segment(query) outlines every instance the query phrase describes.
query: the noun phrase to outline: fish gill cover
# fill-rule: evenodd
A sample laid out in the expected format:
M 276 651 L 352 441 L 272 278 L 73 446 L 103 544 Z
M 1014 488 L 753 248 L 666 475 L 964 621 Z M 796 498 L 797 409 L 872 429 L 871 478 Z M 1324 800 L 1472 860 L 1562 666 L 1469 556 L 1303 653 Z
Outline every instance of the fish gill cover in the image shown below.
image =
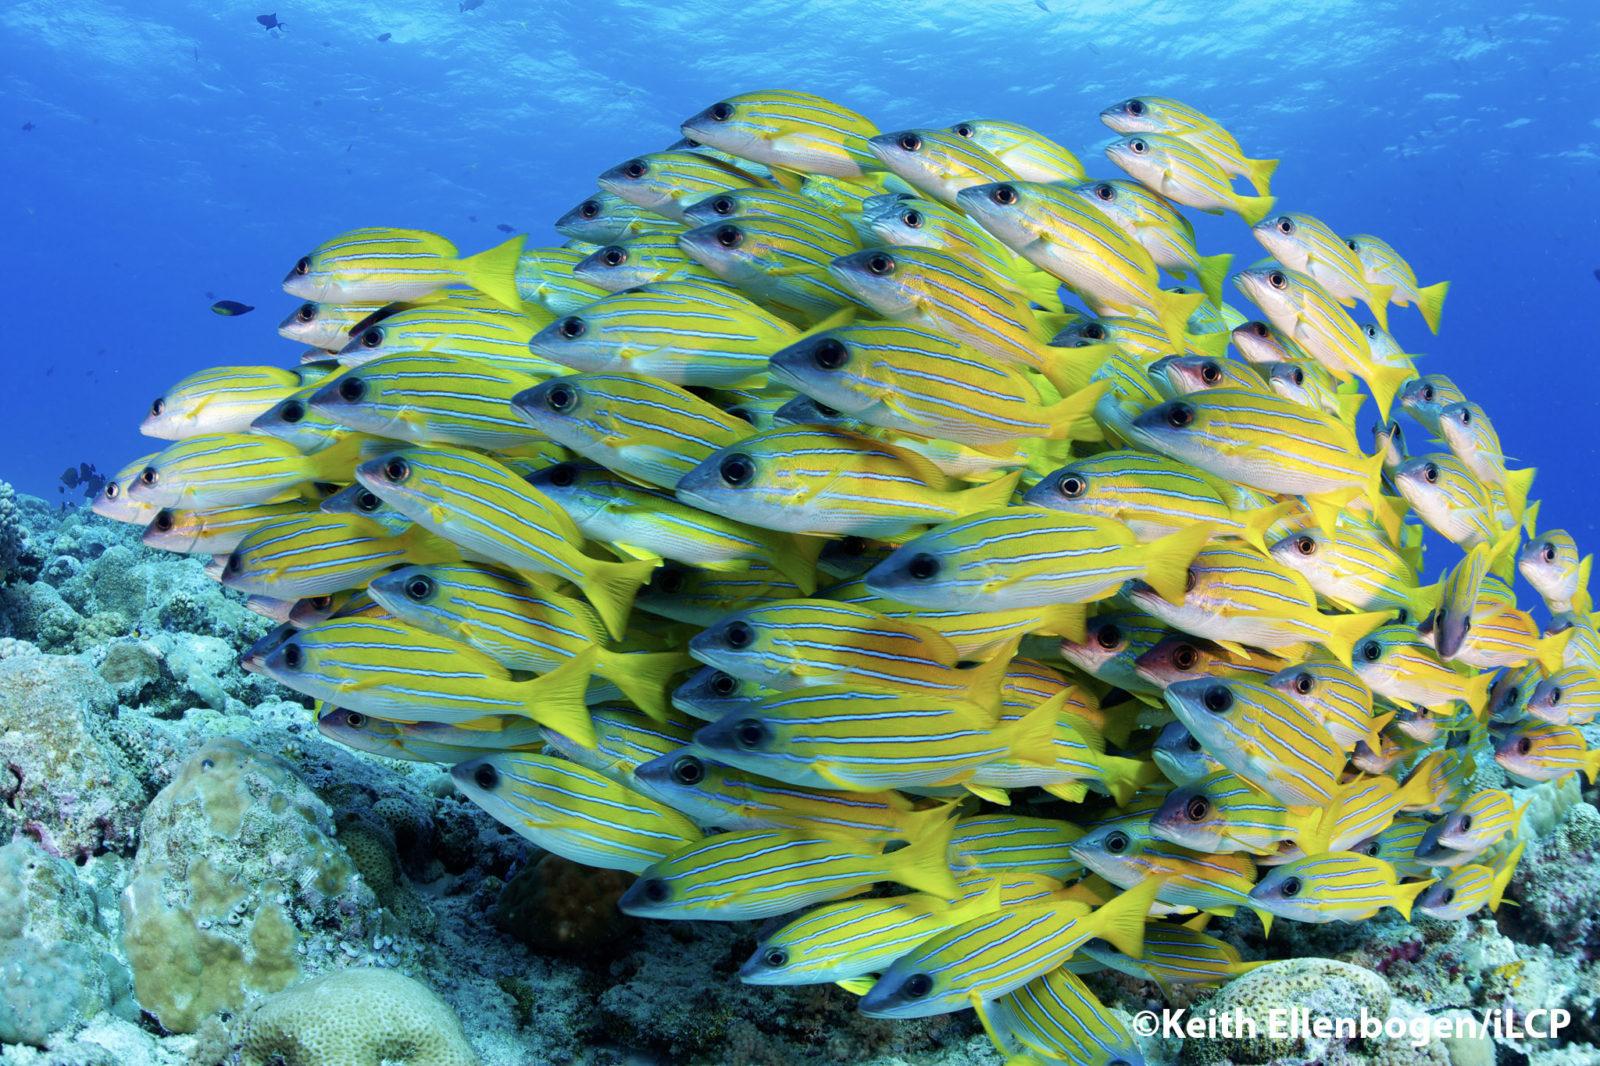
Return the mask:
M 909 1018 L 974 1009 L 1001 1052 L 1037 1062 L 1142 1062 L 1134 1037 L 1076 975 L 1107 967 L 1174 987 L 1219 982 L 1256 966 L 1203 929 L 1208 915 L 1256 914 L 1261 922 L 1363 922 L 1385 909 L 1457 920 L 1497 908 L 1521 853 L 1522 790 L 1480 785 L 1491 761 L 1525 785 L 1600 770 L 1580 731 L 1600 707 L 1600 650 L 1588 588 L 1590 560 L 1530 494 L 1533 469 L 1507 459 L 1493 425 L 1494 396 L 1464 396 L 1439 356 L 1421 373 L 1388 326 L 1448 326 L 1442 265 L 1274 203 L 1276 161 L 1235 140 L 1224 120 L 1162 95 L 1106 102 L 1114 178 L 1039 131 L 995 118 L 885 131 L 847 105 L 789 88 L 724 96 L 685 120 L 678 143 L 627 145 L 546 236 L 463 250 L 431 231 L 379 226 L 320 236 L 287 269 L 280 355 L 252 365 L 200 368 L 162 393 L 141 426 L 158 443 L 103 484 L 94 510 L 144 527 L 146 544 L 212 559 L 211 574 L 281 625 L 244 653 L 244 664 L 315 700 L 322 734 L 362 751 L 447 766 L 458 790 L 535 845 L 578 863 L 635 876 L 619 906 L 641 918 L 774 921 L 737 976 L 750 984 L 841 983 L 876 1018 Z M 1197 245 L 1190 212 L 1237 216 L 1270 257 L 1251 266 Z

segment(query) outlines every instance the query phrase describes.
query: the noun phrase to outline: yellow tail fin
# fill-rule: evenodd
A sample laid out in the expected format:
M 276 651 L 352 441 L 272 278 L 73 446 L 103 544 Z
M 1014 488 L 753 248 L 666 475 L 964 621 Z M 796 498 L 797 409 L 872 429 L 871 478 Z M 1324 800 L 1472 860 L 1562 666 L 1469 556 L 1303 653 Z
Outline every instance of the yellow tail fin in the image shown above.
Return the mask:
M 643 560 L 620 562 L 591 560 L 585 567 L 583 592 L 613 637 L 620 639 L 625 632 L 635 595 L 640 587 L 649 580 L 652 573 L 659 564 L 659 560 Z
M 992 715 L 997 715 L 1002 699 L 1002 689 L 1011 661 L 1015 656 L 1021 640 L 1019 635 L 997 647 L 986 661 L 962 672 L 967 680 L 964 696 L 967 701 L 984 709 Z
M 1134 887 L 1120 894 L 1091 914 L 1087 920 L 1096 930 L 1096 936 L 1110 943 L 1125 955 L 1134 958 L 1142 957 L 1146 919 L 1164 880 L 1160 878 L 1147 878 Z
M 1054 765 L 1055 757 L 1053 740 L 1057 719 L 1071 690 L 1064 690 L 1054 697 L 1041 703 L 1018 719 L 995 731 L 994 739 L 1006 744 L 1009 757 L 1025 764 L 1048 767 Z
M 594 671 L 597 649 L 586 648 L 554 670 L 522 685 L 520 690 L 526 702 L 524 712 L 535 721 L 570 738 L 584 747 L 593 749 L 596 742 L 585 697 L 590 677 Z
M 1247 224 L 1253 226 L 1259 222 L 1270 212 L 1275 201 L 1274 197 L 1267 195 L 1251 196 L 1235 194 L 1234 199 L 1235 208 Z
M 1213 304 L 1220 307 L 1223 301 L 1222 288 L 1234 257 L 1230 252 L 1216 255 L 1199 257 L 1197 275 L 1197 279 L 1208 300 Z
M 951 901 L 960 895 L 960 890 L 952 874 L 947 853 L 957 823 L 953 818 L 933 827 L 922 839 L 913 841 L 905 848 L 888 854 L 889 875 L 892 880 L 916 891 L 925 892 Z
M 1258 194 L 1265 196 L 1270 190 L 1270 181 L 1279 164 L 1279 160 L 1271 159 L 1246 159 L 1246 177 Z
M 1449 290 L 1450 282 L 1445 281 L 1436 284 L 1420 288 L 1418 292 L 1418 308 L 1432 333 L 1438 333 L 1444 300 Z
M 1038 371 L 1064 396 L 1069 396 L 1087 387 L 1093 374 L 1108 359 L 1118 352 L 1117 346 L 1112 344 L 1096 344 L 1064 349 L 1042 344 Z
M 458 267 L 466 283 L 510 310 L 521 311 L 522 305 L 516 283 L 516 274 L 526 237 L 517 235 L 494 247 L 459 261 Z
M 816 590 L 816 564 L 821 551 L 827 542 L 827 538 L 812 536 L 775 534 L 769 543 L 768 560 L 774 569 L 798 586 L 803 596 L 811 596 Z
M 955 505 L 959 514 L 966 515 L 1007 505 L 1010 501 L 1021 475 L 1021 470 L 1013 470 L 992 481 L 963 490 L 955 494 Z
M 1394 286 L 1385 284 L 1370 284 L 1368 288 L 1369 294 L 1366 303 L 1378 326 L 1383 330 L 1388 331 L 1387 316 L 1387 307 L 1391 300 Z
M 1351 667 L 1354 643 L 1389 621 L 1391 612 L 1380 611 L 1334 616 L 1324 615 L 1322 618 L 1325 632 L 1320 643 L 1346 667 Z
M 1399 884 L 1394 889 L 1395 895 L 1389 905 L 1399 912 L 1409 921 L 1411 916 L 1411 910 L 1416 898 L 1439 879 L 1431 878 L 1423 881 Z
M 1095 406 L 1110 388 L 1112 383 L 1108 380 L 1092 383 L 1044 409 L 1043 415 L 1049 424 L 1045 439 L 1095 441 L 1103 439 L 1104 434 L 1093 417 Z
M 1528 506 L 1528 497 L 1536 472 L 1535 468 L 1529 468 L 1506 471 L 1504 487 L 1508 506 L 1514 518 L 1519 521 L 1523 519 Z
M 1164 290 L 1156 295 L 1156 314 L 1175 351 L 1182 349 L 1186 339 L 1188 319 L 1207 301 L 1204 292 L 1182 292 Z
M 686 653 L 676 652 L 652 653 L 623 653 L 601 650 L 596 662 L 595 673 L 615 685 L 627 700 L 650 717 L 663 721 L 667 716 L 672 679 L 693 662 Z
M 1209 542 L 1214 527 L 1208 523 L 1199 523 L 1144 545 L 1144 580 L 1159 594 L 1170 603 L 1182 603 L 1186 590 L 1188 569 L 1195 557 Z
M 1390 366 L 1372 366 L 1363 377 L 1372 393 L 1381 419 L 1384 423 L 1388 422 L 1394 398 L 1399 389 L 1415 376 L 1415 371 L 1408 367 Z

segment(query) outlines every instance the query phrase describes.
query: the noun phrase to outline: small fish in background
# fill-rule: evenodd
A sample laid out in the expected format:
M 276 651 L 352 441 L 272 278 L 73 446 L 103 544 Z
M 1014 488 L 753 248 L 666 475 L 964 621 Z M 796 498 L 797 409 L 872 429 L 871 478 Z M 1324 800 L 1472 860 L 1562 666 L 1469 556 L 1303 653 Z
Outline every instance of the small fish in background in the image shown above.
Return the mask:
M 286 23 L 279 20 L 276 13 L 257 16 L 255 21 L 267 30 L 273 32 L 279 32 L 286 27 Z
M 385 32 L 377 35 L 376 40 L 381 43 L 389 41 L 392 37 L 392 33 L 388 32 Z
M 500 223 L 495 227 L 499 232 L 510 234 L 516 232 L 515 227 L 505 223 Z
M 221 299 L 213 303 L 210 308 L 215 314 L 226 317 L 235 317 L 250 313 L 255 309 L 253 305 L 249 305 L 235 300 Z
M 484 0 L 459 0 L 458 9 L 460 13 L 476 10 L 483 5 Z
M 65 494 L 72 490 L 80 490 L 73 495 L 81 495 L 85 500 L 98 496 L 108 480 L 106 476 L 100 473 L 92 463 L 81 462 L 75 466 L 70 466 L 60 475 L 58 493 Z
M 30 121 L 25 121 L 20 128 L 22 132 L 31 132 L 37 127 Z M 1600 271 L 1596 271 L 1597 275 L 1600 275 Z

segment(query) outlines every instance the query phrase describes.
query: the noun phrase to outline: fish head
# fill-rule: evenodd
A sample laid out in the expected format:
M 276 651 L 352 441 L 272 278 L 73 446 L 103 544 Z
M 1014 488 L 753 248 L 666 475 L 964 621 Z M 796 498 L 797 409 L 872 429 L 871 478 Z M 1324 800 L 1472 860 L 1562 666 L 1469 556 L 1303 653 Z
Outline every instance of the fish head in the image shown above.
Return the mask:
M 654 757 L 638 765 L 633 772 L 632 779 L 643 791 L 674 807 L 684 803 L 699 806 L 699 797 L 707 780 L 715 771 L 715 765 L 707 760 L 702 753 L 689 747 Z
M 1531 717 L 1555 724 L 1566 724 L 1570 715 L 1567 683 L 1570 671 L 1563 670 L 1540 681 L 1527 699 L 1526 710 Z
M 1478 404 L 1468 401 L 1459 401 L 1440 407 L 1438 423 L 1440 433 L 1452 452 L 1458 456 L 1470 456 L 1481 451 L 1488 451 L 1492 448 L 1493 430 L 1486 414 Z
M 398 618 L 413 619 L 436 610 L 438 605 L 448 598 L 434 568 L 424 565 L 410 565 L 386 572 L 373 580 L 367 588 L 373 599 Z
M 1211 413 L 1204 403 L 1188 398 L 1176 398 L 1148 408 L 1131 422 L 1129 430 L 1138 441 L 1153 450 L 1170 457 L 1191 461 L 1199 460 L 1203 463 L 1214 449 L 1207 442 L 1211 435 Z
M 296 629 L 304 629 L 321 622 L 328 620 L 353 601 L 354 594 L 325 594 L 316 596 L 304 597 L 295 601 L 289 612 L 288 620 Z
M 1197 781 L 1215 769 L 1215 762 L 1201 743 L 1182 722 L 1172 721 L 1162 728 L 1152 749 L 1152 758 L 1168 780 L 1180 785 Z
M 323 703 L 317 711 L 316 727 L 324 737 L 352 747 L 360 747 L 362 741 L 371 744 L 369 739 L 381 736 L 385 731 L 380 727 L 386 724 L 360 712 Z
M 1244 270 L 1234 276 L 1234 283 L 1244 297 L 1260 309 L 1272 326 L 1280 330 L 1292 328 L 1302 301 L 1303 287 L 1293 272 L 1272 262 Z
M 1321 571 L 1328 556 L 1330 538 L 1318 528 L 1309 527 L 1283 537 L 1269 546 L 1269 554 L 1280 563 L 1304 575 L 1312 575 Z
M 1134 646 L 1134 632 L 1126 616 L 1119 614 L 1102 614 L 1086 621 L 1085 635 L 1082 641 L 1062 640 L 1059 650 L 1063 658 L 1091 674 L 1103 670 L 1108 662 L 1127 655 Z
M 1452 920 L 1464 917 L 1471 912 L 1469 900 L 1459 898 L 1457 871 L 1433 884 L 1418 896 L 1413 905 L 1413 910 L 1442 920 Z
M 1158 191 L 1164 187 L 1163 175 L 1168 171 L 1167 156 L 1159 144 L 1146 134 L 1134 133 L 1112 141 L 1104 150 L 1108 160 L 1147 187 Z
M 739 157 L 760 160 L 765 153 L 760 150 L 770 137 L 780 132 L 772 120 L 761 118 L 756 100 L 747 94 L 717 101 L 681 122 L 680 129 L 685 137 L 698 144 Z
M 945 245 L 946 221 L 941 213 L 948 210 L 938 203 L 897 193 L 890 193 L 867 198 L 863 203 L 857 228 L 867 240 L 888 245 L 939 248 Z
M 761 525 L 763 516 L 771 516 L 775 510 L 798 502 L 813 486 L 810 481 L 816 474 L 795 467 L 781 458 L 781 449 L 764 448 L 761 441 L 753 439 L 726 446 L 712 453 L 685 474 L 677 483 L 675 494 L 680 501 L 725 517 Z
M 1102 509 L 1093 503 L 1095 495 L 1095 476 L 1087 470 L 1075 465 L 1069 465 L 1048 474 L 1026 492 L 1021 499 L 1024 504 L 1071 512 L 1088 514 L 1101 513 Z
M 608 486 L 615 485 L 616 479 L 604 468 L 592 463 L 574 462 L 561 462 L 538 469 L 527 475 L 524 480 L 556 503 L 580 525 L 593 518 L 617 498 Z
M 154 513 L 140 538 L 146 546 L 179 553 L 188 553 L 194 548 L 204 530 L 204 520 L 202 515 L 196 512 L 181 511 L 170 508 L 162 508 Z M 91 507 L 98 512 L 99 497 Z
M 731 220 L 747 214 L 750 210 L 741 194 L 742 190 L 730 189 L 715 192 L 698 200 L 683 210 L 684 221 L 692 227 L 711 225 Z
M 968 1005 L 960 995 L 945 987 L 948 983 L 943 977 L 935 960 L 929 960 L 928 965 L 918 965 L 920 953 L 915 952 L 891 965 L 858 1002 L 858 1008 L 865 1015 L 876 1018 L 910 1018 L 931 1016 L 955 1010 Z
M 918 302 L 914 278 L 908 275 L 892 248 L 870 248 L 834 259 L 827 267 L 829 273 L 845 287 L 847 291 L 877 312 L 891 319 L 909 317 L 916 309 Z
M 1121 224 L 1134 224 L 1139 217 L 1140 210 L 1138 205 L 1123 187 L 1124 183 L 1117 181 L 1099 180 L 1079 183 L 1071 188 L 1072 194 L 1098 211 Z
M 866 145 L 868 152 L 893 173 L 914 185 L 935 182 L 945 174 L 949 159 L 941 148 L 939 132 L 927 129 L 907 129 L 883 133 L 867 138 Z
M 952 610 L 974 601 L 982 588 L 1001 575 L 977 553 L 965 552 L 948 531 L 933 531 L 921 535 L 896 549 L 865 573 L 863 580 L 870 591 L 887 599 L 910 605 Z
M 242 669 L 252 673 L 265 674 L 264 663 L 266 657 L 279 645 L 298 632 L 292 624 L 279 624 L 251 644 L 240 653 L 238 661 Z
M 1156 838 L 1208 853 L 1217 853 L 1223 844 L 1225 823 L 1216 804 L 1207 791 L 1207 780 L 1172 789 L 1150 820 L 1150 830 Z
M 784 985 L 792 983 L 791 975 L 797 972 L 796 952 L 781 928 L 760 942 L 738 971 L 739 980 L 745 984 L 762 985 Z
M 1543 778 L 1545 761 L 1543 751 L 1544 743 L 1551 734 L 1549 725 L 1527 724 L 1512 731 L 1500 739 L 1495 748 L 1495 760 L 1502 768 L 1527 780 L 1539 780 Z
M 1273 868 L 1267 872 L 1248 894 L 1256 906 L 1278 917 L 1305 922 L 1326 922 L 1325 902 L 1321 897 L 1320 884 L 1315 874 L 1305 868 L 1303 862 L 1293 862 Z
M 281 321 L 277 328 L 280 335 L 289 340 L 321 347 L 321 344 L 312 342 L 326 340 L 328 332 L 323 323 L 324 316 L 322 305 L 314 301 L 305 301 L 300 304 Z
M 1052 228 L 1052 221 L 1041 208 L 1043 194 L 1039 188 L 1030 183 L 1008 181 L 975 185 L 962 189 L 956 196 L 958 206 L 990 233 L 1014 250 L 1026 248 L 1045 238 Z
M 533 354 L 579 371 L 602 372 L 621 365 L 616 337 L 608 335 L 603 315 L 579 311 L 560 318 L 543 327 L 530 338 L 527 346 Z
M 730 281 L 758 276 L 762 273 L 761 258 L 766 247 L 752 219 L 716 222 L 696 227 L 676 236 L 678 245 L 689 257 L 719 276 Z
M 1163 699 L 1179 720 L 1207 750 L 1226 760 L 1226 752 L 1237 750 L 1248 743 L 1250 710 L 1255 702 L 1248 691 L 1253 687 L 1240 680 L 1220 678 L 1201 678 L 1174 683 L 1163 690 Z
M 872 356 L 857 341 L 860 331 L 847 328 L 826 331 L 805 338 L 772 354 L 769 366 L 774 377 L 838 412 L 855 415 L 870 410 L 887 388 L 862 375 Z
M 1211 356 L 1191 355 L 1168 355 L 1150 364 L 1148 372 L 1160 391 L 1173 398 L 1228 386 L 1228 370 L 1220 359 Z
M 300 257 L 285 276 L 282 284 L 286 293 L 306 301 L 326 302 L 338 292 L 332 275 L 320 263 L 320 255 L 315 251 L 310 254 Z
M 1075 348 L 1099 345 L 1114 341 L 1106 324 L 1098 319 L 1086 316 L 1070 323 L 1060 329 L 1050 341 L 1050 346 Z
M 569 239 L 601 243 L 613 236 L 615 231 L 606 217 L 608 195 L 602 193 L 587 198 L 564 213 L 555 221 L 554 228 Z
M 754 704 L 741 711 L 732 713 L 697 730 L 694 735 L 694 743 L 697 749 L 703 750 L 716 760 L 734 766 L 743 765 L 754 760 L 759 762 L 761 756 L 783 750 L 783 724 L 764 714 Z
M 746 611 L 733 614 L 704 629 L 689 641 L 688 650 L 693 658 L 718 670 L 750 681 L 780 683 L 788 679 L 769 665 L 769 656 L 775 636 L 770 625 L 765 624 Z
M 1132 97 L 1108 106 L 1100 112 L 1100 120 L 1112 130 L 1119 133 L 1157 132 L 1169 127 L 1162 121 L 1163 113 L 1159 99 L 1147 97 Z
M 1401 387 L 1396 397 L 1402 409 L 1431 432 L 1443 430 L 1438 423 L 1444 406 L 1464 399 L 1457 387 L 1445 375 L 1431 374 L 1413 379 Z M 1369 334 L 1369 345 L 1374 338 Z
M 611 292 L 617 292 L 661 279 L 660 263 L 654 260 L 643 250 L 626 241 L 622 241 L 599 248 L 578 262 L 573 269 L 573 276 Z
M 1305 216 L 1290 214 L 1279 214 L 1266 217 L 1252 227 L 1252 234 L 1272 257 L 1297 270 L 1303 269 L 1308 257 L 1308 238 L 1302 228 L 1305 222 Z
M 1244 360 L 1254 363 L 1275 363 L 1287 361 L 1291 357 L 1271 325 L 1259 320 L 1249 320 L 1233 328 L 1230 336 Z
M 1185 634 L 1173 634 L 1163 638 L 1154 646 L 1136 657 L 1133 668 L 1143 677 L 1162 688 L 1177 682 L 1210 676 L 1209 672 L 1205 669 L 1207 662 L 1218 655 L 1219 649 L 1205 641 Z
M 1128 884 L 1140 877 L 1143 851 L 1150 838 L 1150 811 L 1137 815 L 1119 817 L 1090 830 L 1069 845 L 1067 850 L 1071 856 L 1095 873 L 1117 884 Z
M 586 419 L 596 417 L 596 404 L 578 377 L 569 375 L 550 379 L 516 394 L 511 401 L 511 406 L 519 417 L 556 440 L 572 439 L 574 427 Z
M 672 692 L 671 701 L 674 707 L 684 713 L 705 721 L 714 722 L 729 715 L 746 710 L 767 690 L 757 683 L 740 678 L 712 666 L 703 666 L 693 673 Z
M 647 209 L 654 209 L 666 206 L 671 198 L 669 192 L 655 174 L 654 161 L 647 155 L 632 158 L 603 171 L 596 181 L 600 188 L 628 202 Z
M 1579 582 L 1580 552 L 1571 533 L 1561 529 L 1551 529 L 1528 541 L 1517 554 L 1517 569 L 1528 582 L 1549 598 L 1568 600 L 1578 591 Z
M 152 401 L 140 426 L 140 434 L 165 440 L 178 440 L 183 438 L 194 415 L 193 405 L 178 402 L 164 395 L 156 398 Z
M 383 402 L 386 378 L 379 368 L 354 367 L 316 387 L 306 399 L 291 395 L 278 406 L 298 403 L 300 408 L 283 411 L 285 424 L 296 425 L 306 420 L 308 409 L 343 426 L 377 434 L 403 437 L 408 434 L 393 431 L 404 425 L 403 405 Z

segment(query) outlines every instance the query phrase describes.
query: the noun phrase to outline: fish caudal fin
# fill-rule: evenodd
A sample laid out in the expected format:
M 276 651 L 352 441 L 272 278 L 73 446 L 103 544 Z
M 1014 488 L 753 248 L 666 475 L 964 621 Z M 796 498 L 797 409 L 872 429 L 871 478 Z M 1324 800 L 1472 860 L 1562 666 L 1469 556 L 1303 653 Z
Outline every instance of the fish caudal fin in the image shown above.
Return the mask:
M 1577 630 L 1569 628 L 1541 638 L 1536 642 L 1536 659 L 1547 674 L 1556 673 L 1563 668 L 1567 646 Z
M 1002 700 L 1002 689 L 1007 672 L 1021 642 L 1021 637 L 1013 637 L 997 647 L 986 661 L 963 672 L 967 679 L 965 698 L 970 702 L 992 713 L 998 713 Z
M 1299 511 L 1300 506 L 1295 500 L 1289 500 L 1248 512 L 1242 517 L 1239 537 L 1265 554 L 1269 550 L 1265 538 L 1271 527 Z
M 1536 472 L 1535 468 L 1530 467 L 1517 470 L 1506 470 L 1504 489 L 1507 505 L 1515 520 L 1522 521 L 1528 509 L 1528 497 Z M 1531 537 L 1532 522 L 1528 533 Z
M 1270 181 L 1279 164 L 1279 160 L 1273 159 L 1246 159 L 1246 177 L 1257 193 L 1264 196 L 1270 192 Z
M 1400 388 L 1415 376 L 1415 371 L 1408 367 L 1373 366 L 1364 377 L 1368 387 L 1372 392 L 1381 419 L 1387 424 L 1395 396 Z
M 1207 544 L 1214 529 L 1209 523 L 1198 523 L 1144 545 L 1144 580 L 1159 594 L 1170 603 L 1182 603 L 1188 581 L 1188 569 L 1194 558 Z
M 1110 388 L 1112 383 L 1107 380 L 1093 383 L 1063 398 L 1045 409 L 1044 415 L 1049 425 L 1045 438 L 1054 441 L 1067 441 L 1071 440 L 1094 441 L 1103 439 L 1103 432 L 1093 417 L 1095 406 Z
M 896 831 L 896 837 L 910 843 L 936 833 L 958 813 L 960 805 L 956 800 L 926 809 L 906 811 L 900 818 Z
M 1126 806 L 1141 788 L 1151 783 L 1160 775 L 1154 763 L 1119 756 L 1101 755 L 1095 761 L 1101 775 L 1100 781 L 1107 792 L 1119 806 Z
M 586 748 L 594 748 L 596 741 L 585 697 L 590 677 L 594 672 L 598 649 L 586 648 L 554 670 L 524 684 L 523 691 L 526 701 L 525 713 L 535 721 L 571 739 Z
M 1037 766 L 1052 766 L 1055 760 L 1053 737 L 1058 716 L 1071 690 L 1064 690 L 995 732 L 995 740 L 1006 743 L 1009 757 L 1025 764 Z
M 1164 880 L 1160 878 L 1148 878 L 1114 898 L 1091 914 L 1087 920 L 1096 930 L 1095 935 L 1106 941 L 1131 958 L 1140 958 L 1143 954 L 1146 919 Z
M 1394 896 L 1389 905 L 1401 913 L 1404 918 L 1410 920 L 1412 906 L 1419 895 L 1439 879 L 1432 878 L 1422 881 L 1395 885 Z
M 1495 868 L 1488 904 L 1489 909 L 1493 912 L 1497 910 L 1502 901 L 1510 880 L 1519 862 L 1524 849 L 1524 843 L 1519 842 Z
M 693 662 L 686 654 L 675 652 L 651 653 L 622 653 L 600 650 L 596 664 L 596 673 L 616 686 L 626 699 L 653 719 L 664 720 L 667 716 L 672 679 Z
M 1021 475 L 1021 470 L 1013 470 L 989 482 L 955 493 L 954 503 L 959 515 L 967 515 L 1007 505 L 1011 500 Z
M 958 898 L 960 891 L 951 871 L 948 855 L 949 846 L 957 824 L 955 819 L 947 819 L 904 848 L 887 855 L 890 879 L 915 891 L 924 892 L 949 900 Z
M 1080 644 L 1086 637 L 1087 604 L 1055 604 L 1042 609 L 1037 627 L 1034 632 L 1050 636 L 1058 636 Z
M 1042 347 L 1038 370 L 1058 391 L 1062 396 L 1069 396 L 1087 387 L 1092 376 L 1104 362 L 1117 352 L 1116 346 L 1111 344 L 1096 344 L 1073 348 Z
M 517 235 L 494 247 L 462 260 L 457 264 L 463 279 L 468 285 L 511 310 L 520 311 L 522 304 L 516 285 L 516 273 L 526 238 L 522 235 Z
M 1260 222 L 1271 210 L 1275 201 L 1274 197 L 1267 195 L 1250 196 L 1235 194 L 1234 199 L 1235 208 L 1247 224 L 1253 226 Z
M 1213 305 L 1221 306 L 1223 299 L 1222 290 L 1233 259 L 1232 252 L 1209 256 L 1201 256 L 1198 261 L 1197 279 L 1206 297 Z M 1219 336 L 1227 337 L 1226 332 Z
M 1392 285 L 1373 283 L 1368 286 L 1368 295 L 1366 303 L 1378 326 L 1384 330 L 1388 331 L 1387 316 L 1387 309 L 1392 297 L 1394 287 Z
M 620 639 L 626 631 L 626 624 L 638 589 L 647 582 L 660 560 L 645 560 L 615 562 L 592 560 L 587 564 L 584 576 L 583 592 L 600 617 L 613 638 Z
M 1206 302 L 1206 294 L 1202 292 L 1182 292 L 1164 290 L 1156 295 L 1156 310 L 1158 319 L 1172 344 L 1174 350 L 1182 350 L 1187 334 L 1188 319 Z
M 1390 620 L 1390 612 L 1379 611 L 1344 615 L 1322 616 L 1324 633 L 1320 643 L 1344 665 L 1350 668 L 1355 643 Z
M 776 535 L 768 555 L 768 560 L 775 570 L 794 583 L 805 597 L 815 593 L 817 560 L 823 547 L 827 542 L 826 538 L 802 535 L 782 536 Z
M 1497 676 L 1491 672 L 1478 672 L 1466 681 L 1463 698 L 1472 712 L 1475 719 L 1481 721 L 1484 717 L 1487 706 L 1490 689 Z
M 1446 281 L 1418 289 L 1418 308 L 1432 333 L 1438 334 L 1443 304 L 1450 286 L 1450 282 Z

